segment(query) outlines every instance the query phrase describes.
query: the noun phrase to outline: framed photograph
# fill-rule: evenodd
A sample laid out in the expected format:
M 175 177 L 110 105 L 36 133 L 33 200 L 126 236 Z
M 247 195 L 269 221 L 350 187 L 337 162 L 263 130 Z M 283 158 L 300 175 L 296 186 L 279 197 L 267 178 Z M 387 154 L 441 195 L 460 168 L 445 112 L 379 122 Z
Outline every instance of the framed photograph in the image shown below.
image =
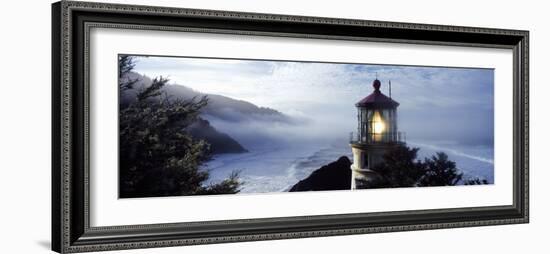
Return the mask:
M 523 223 L 529 222 L 528 139 L 528 31 L 265 14 L 96 3 L 63 1 L 52 5 L 52 97 L 52 250 L 63 253 L 248 241 Z

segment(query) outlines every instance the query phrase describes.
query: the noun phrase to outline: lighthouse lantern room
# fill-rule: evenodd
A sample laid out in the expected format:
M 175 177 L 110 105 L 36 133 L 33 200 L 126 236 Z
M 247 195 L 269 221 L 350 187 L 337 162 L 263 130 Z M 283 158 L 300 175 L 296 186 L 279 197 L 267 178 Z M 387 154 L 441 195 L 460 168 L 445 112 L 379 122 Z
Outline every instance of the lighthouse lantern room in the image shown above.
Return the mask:
M 377 177 L 376 173 L 370 169 L 383 161 L 383 155 L 394 146 L 403 144 L 405 139 L 404 133 L 398 132 L 397 125 L 397 108 L 400 104 L 391 98 L 391 82 L 390 85 L 390 97 L 386 96 L 380 91 L 381 83 L 377 78 L 373 83 L 374 91 L 369 95 L 355 104 L 357 111 L 357 117 L 358 123 L 357 132 L 350 135 L 350 145 L 352 149 L 353 157 L 351 187 L 353 189 L 360 189 L 367 188 L 369 183 Z

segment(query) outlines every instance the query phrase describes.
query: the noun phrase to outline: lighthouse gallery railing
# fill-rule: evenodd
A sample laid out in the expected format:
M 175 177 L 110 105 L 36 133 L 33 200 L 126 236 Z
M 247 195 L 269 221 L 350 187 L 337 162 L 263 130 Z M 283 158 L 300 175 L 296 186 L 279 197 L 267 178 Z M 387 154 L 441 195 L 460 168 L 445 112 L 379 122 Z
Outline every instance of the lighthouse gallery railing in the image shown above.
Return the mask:
M 361 143 L 365 144 L 374 143 L 393 143 L 391 142 L 400 143 L 406 143 L 406 132 L 395 132 L 373 133 L 367 133 L 360 135 L 356 132 L 350 132 L 350 143 Z

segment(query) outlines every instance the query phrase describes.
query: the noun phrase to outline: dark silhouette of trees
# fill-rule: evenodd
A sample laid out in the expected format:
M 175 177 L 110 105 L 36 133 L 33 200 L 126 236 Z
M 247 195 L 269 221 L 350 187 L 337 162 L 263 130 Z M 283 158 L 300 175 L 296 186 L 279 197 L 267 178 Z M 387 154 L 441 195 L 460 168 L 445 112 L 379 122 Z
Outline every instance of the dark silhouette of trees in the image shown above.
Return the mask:
M 390 150 L 383 156 L 384 162 L 379 164 L 371 169 L 378 174 L 378 178 L 374 179 L 368 184 L 367 188 L 407 187 L 420 186 L 453 186 L 459 184 L 463 179 L 463 175 L 456 167 L 456 163 L 449 160 L 447 155 L 440 151 L 430 158 L 425 158 L 423 162 L 417 159 L 418 148 L 410 148 L 406 146 L 396 146 Z M 487 184 L 487 180 L 481 180 L 476 178 L 463 181 L 463 183 L 472 185 L 477 184 Z
M 209 178 L 208 172 L 200 169 L 200 165 L 210 158 L 209 144 L 202 140 L 194 140 L 190 134 L 186 132 L 186 128 L 196 120 L 200 109 L 209 102 L 206 97 L 192 99 L 188 100 L 170 99 L 162 92 L 162 88 L 167 84 L 168 80 L 159 76 L 153 80 L 151 85 L 143 88 L 138 91 L 135 101 L 125 105 L 120 105 L 119 114 L 119 164 L 120 198 L 209 194 L 220 194 L 237 193 L 241 184 L 237 173 L 232 174 L 229 178 L 219 183 L 207 185 L 202 184 Z M 120 56 L 119 61 L 119 88 L 121 93 L 128 89 L 132 89 L 137 81 L 126 78 L 126 74 L 130 73 L 135 65 L 134 59 L 130 56 Z
M 425 159 L 424 164 L 425 170 L 424 175 L 420 178 L 419 182 L 419 186 L 451 186 L 455 185 L 462 179 L 463 175 L 462 173 L 458 173 L 455 162 L 448 160 L 448 156 L 444 152 L 439 152 L 435 154 L 437 155 Z
M 406 146 L 396 146 L 389 151 L 383 156 L 384 162 L 379 164 L 371 169 L 380 175 L 378 178 L 368 184 L 368 187 L 374 188 L 403 187 L 416 186 L 419 180 L 423 175 L 425 171 L 425 166 L 421 161 L 416 160 L 417 156 L 418 148 L 410 148 Z
M 135 66 L 135 58 L 131 56 L 127 55 L 120 55 L 118 60 L 119 62 L 119 88 L 121 92 L 130 89 L 132 89 L 134 85 L 139 80 L 135 79 L 130 79 L 128 74 L 132 71 Z
M 485 179 L 473 178 L 474 179 L 469 179 L 464 181 L 464 185 L 485 185 L 490 183 Z
M 120 55 L 119 58 L 119 78 L 120 78 L 126 75 L 132 71 L 135 67 L 135 57 L 128 55 Z

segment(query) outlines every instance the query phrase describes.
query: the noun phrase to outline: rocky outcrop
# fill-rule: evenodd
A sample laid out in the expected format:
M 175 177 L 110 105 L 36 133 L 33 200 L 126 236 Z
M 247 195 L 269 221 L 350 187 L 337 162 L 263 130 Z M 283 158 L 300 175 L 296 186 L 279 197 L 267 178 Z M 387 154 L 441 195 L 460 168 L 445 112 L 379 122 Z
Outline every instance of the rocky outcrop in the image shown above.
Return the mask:
M 336 161 L 317 169 L 306 178 L 300 181 L 289 190 L 290 192 L 305 191 L 339 190 L 347 190 L 351 189 L 351 169 L 350 171 L 351 162 L 348 157 L 342 156 Z

